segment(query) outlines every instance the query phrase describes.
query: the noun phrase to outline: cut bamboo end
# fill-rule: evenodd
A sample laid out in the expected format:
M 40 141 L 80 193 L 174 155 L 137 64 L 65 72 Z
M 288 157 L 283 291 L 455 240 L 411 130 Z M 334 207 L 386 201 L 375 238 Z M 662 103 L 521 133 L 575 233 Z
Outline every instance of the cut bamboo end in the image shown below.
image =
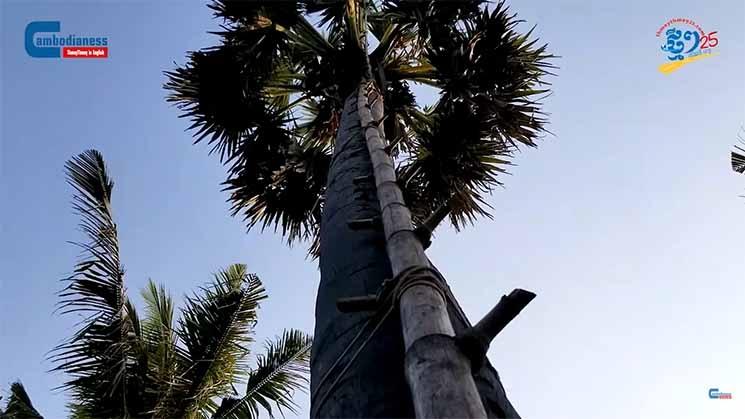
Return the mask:
M 506 296 L 502 296 L 494 308 L 487 313 L 475 326 L 469 328 L 457 337 L 456 341 L 461 350 L 470 360 L 474 369 L 479 369 L 483 363 L 490 344 L 497 335 L 531 302 L 536 297 L 535 293 L 521 289 L 516 289 Z

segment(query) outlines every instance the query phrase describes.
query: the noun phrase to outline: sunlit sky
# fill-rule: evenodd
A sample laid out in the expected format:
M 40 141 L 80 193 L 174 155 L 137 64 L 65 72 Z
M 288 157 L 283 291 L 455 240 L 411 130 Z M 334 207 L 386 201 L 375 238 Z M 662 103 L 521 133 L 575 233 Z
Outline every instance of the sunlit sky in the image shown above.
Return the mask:
M 537 148 L 521 152 L 503 188 L 491 196 L 494 217 L 460 233 L 441 231 L 428 254 L 445 274 L 468 315 L 475 321 L 505 293 L 518 286 L 538 293 L 538 297 L 493 343 L 488 355 L 500 373 L 511 401 L 524 418 L 745 418 L 745 247 L 745 179 L 729 169 L 729 149 L 745 119 L 745 3 L 741 1 L 527 1 L 509 2 L 528 27 L 537 24 L 536 34 L 561 58 L 548 103 L 552 133 Z M 149 278 L 164 283 L 178 297 L 209 280 L 211 272 L 235 262 L 245 263 L 264 280 L 271 298 L 262 306 L 257 338 L 261 341 L 291 326 L 311 332 L 318 270 L 301 245 L 289 250 L 272 231 L 246 233 L 241 220 L 229 217 L 225 193 L 219 191 L 225 172 L 204 146 L 191 146 L 186 122 L 164 100 L 162 71 L 184 62 L 185 51 L 211 45 L 215 40 L 205 32 L 218 28 L 204 1 L 160 1 L 46 2 L 2 1 L 1 160 L 0 391 L 5 392 L 11 380 L 22 379 L 38 408 L 47 418 L 64 417 L 66 396 L 57 389 L 65 377 L 49 371 L 46 353 L 72 331 L 76 318 L 52 314 L 61 278 L 70 273 L 79 250 L 65 242 L 80 239 L 62 166 L 66 159 L 92 146 L 103 152 L 116 183 L 113 201 L 128 289 L 139 305 L 139 291 Z M 31 59 L 23 49 L 24 26 L 33 20 L 60 20 L 63 33 L 91 34 L 110 38 L 110 58 L 103 60 Z M 665 76 L 655 70 L 665 59 L 655 30 L 672 17 L 686 17 L 719 34 L 718 54 Z M 733 400 L 709 400 L 709 387 L 733 393 Z M 308 395 L 301 395 L 299 416 L 308 416 Z M 420 89 L 420 101 L 431 102 L 433 93 Z

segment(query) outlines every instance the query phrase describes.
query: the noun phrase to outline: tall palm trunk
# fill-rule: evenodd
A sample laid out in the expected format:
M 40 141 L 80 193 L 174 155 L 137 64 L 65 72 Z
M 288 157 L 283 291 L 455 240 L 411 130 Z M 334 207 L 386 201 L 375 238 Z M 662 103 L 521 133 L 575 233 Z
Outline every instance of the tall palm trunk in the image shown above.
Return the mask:
M 439 275 L 432 268 L 425 254 L 422 243 L 414 231 L 410 212 L 403 199 L 402 191 L 397 183 L 393 161 L 386 150 L 386 145 L 380 125 L 384 116 L 382 95 L 371 82 L 362 82 L 358 92 L 358 110 L 373 168 L 377 195 L 380 204 L 387 251 L 396 283 L 395 297 L 398 303 L 405 351 L 405 370 L 417 418 L 486 418 L 486 412 L 473 378 L 471 362 L 457 347 L 453 325 L 447 310 L 447 294 Z
M 382 216 L 374 180 L 367 185 L 355 185 L 354 177 L 373 177 L 373 170 L 358 110 L 358 93 L 354 92 L 346 101 L 335 145 L 335 153 L 330 170 L 321 229 L 321 245 L 320 258 L 321 280 L 317 297 L 315 337 L 311 362 L 312 417 L 414 417 L 414 406 L 404 372 L 404 343 L 397 310 L 385 321 L 355 359 L 353 365 L 339 378 L 343 366 L 350 360 L 350 354 L 342 355 L 369 317 L 370 313 L 340 313 L 335 306 L 338 298 L 378 293 L 383 280 L 393 275 L 386 247 L 385 233 L 374 229 L 352 231 L 347 224 L 350 220 Z M 449 406 L 464 407 L 469 415 L 478 416 L 519 418 L 507 399 L 496 371 L 487 361 L 474 376 L 481 400 L 470 400 L 471 406 L 461 406 L 448 402 Z M 471 368 L 459 353 L 453 354 L 452 334 L 466 329 L 470 324 L 445 285 L 448 323 L 452 324 L 448 336 L 437 335 L 431 338 L 437 344 L 448 348 L 435 363 L 444 361 L 452 368 L 452 358 L 458 359 L 461 374 L 470 377 L 470 371 L 463 373 L 462 368 Z M 443 409 L 436 399 L 428 406 L 416 406 L 419 416 L 432 416 L 432 409 Z M 445 382 L 443 396 L 451 393 L 446 387 L 462 389 Z M 456 413 L 445 409 L 444 415 Z M 409 373 L 422 373 L 410 368 Z M 360 345 L 358 340 L 352 352 Z M 431 364 L 428 369 L 439 367 Z
M 373 172 L 357 112 L 357 93 L 353 92 L 346 101 L 336 139 L 334 155 L 330 169 L 321 227 L 320 260 L 321 279 L 317 296 L 315 313 L 316 319 L 311 361 L 311 417 L 413 417 L 414 413 L 404 375 L 404 351 L 399 319 L 396 311 L 387 319 L 358 356 L 351 367 L 337 383 L 333 383 L 350 356 L 344 357 L 322 383 L 321 379 L 339 358 L 369 317 L 370 313 L 340 313 L 335 304 L 338 298 L 377 293 L 384 279 L 391 278 L 391 269 L 385 247 L 385 238 L 382 232 L 374 229 L 352 231 L 346 223 L 350 220 L 380 216 L 380 208 L 373 184 L 354 185 L 354 177 L 372 176 Z

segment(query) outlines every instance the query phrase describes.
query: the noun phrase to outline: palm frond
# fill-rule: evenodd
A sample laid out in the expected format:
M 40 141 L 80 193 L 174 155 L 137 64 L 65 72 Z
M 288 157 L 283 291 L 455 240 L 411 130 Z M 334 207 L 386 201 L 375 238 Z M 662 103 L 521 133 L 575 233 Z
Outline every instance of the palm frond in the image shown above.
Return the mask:
M 111 211 L 111 196 L 113 184 L 107 172 L 103 157 L 98 151 L 88 150 L 67 162 L 68 181 L 76 191 L 73 201 L 74 210 L 81 218 L 80 227 L 89 241 L 76 244 L 83 249 L 83 257 L 76 265 L 73 275 L 65 280 L 70 284 L 60 292 L 59 310 L 64 313 L 80 313 L 87 316 L 76 333 L 53 350 L 51 359 L 56 365 L 54 370 L 66 372 L 72 378 L 64 383 L 63 388 L 71 390 L 74 401 L 91 416 L 105 417 L 122 416 L 141 413 L 129 409 L 142 404 L 139 398 L 138 349 L 139 322 L 132 306 L 127 299 L 123 279 L 124 271 L 120 263 L 117 230 Z
M 176 372 L 178 352 L 175 333 L 173 325 L 174 308 L 172 299 L 163 286 L 157 286 L 151 279 L 141 293 L 146 307 L 145 317 L 142 323 L 142 339 L 143 350 L 147 355 L 147 374 L 149 387 L 147 391 L 152 400 L 147 404 L 153 408 L 146 412 L 154 417 L 172 417 L 178 409 L 178 402 L 171 397 L 174 387 L 179 385 L 179 378 Z
M 43 419 L 42 415 L 34 408 L 30 398 L 21 382 L 14 382 L 11 385 L 7 404 L 4 411 L 0 409 L 0 418 L 7 419 Z
M 531 37 L 532 31 L 522 35 L 515 29 L 520 22 L 501 1 L 491 10 L 482 7 L 485 1 L 440 2 L 436 1 L 402 2 L 384 1 L 382 12 L 388 20 L 391 34 L 395 26 L 417 34 L 401 35 L 405 42 L 384 44 L 390 59 L 385 62 L 384 71 L 386 81 L 425 83 L 440 89 L 440 99 L 433 108 L 423 113 L 410 103 L 396 104 L 395 97 L 407 97 L 401 90 L 396 94 L 386 94 L 386 136 L 394 143 L 389 146 L 394 151 L 405 152 L 398 172 L 415 221 L 420 222 L 442 205 L 449 202 L 451 223 L 458 229 L 482 216 L 490 217 L 490 208 L 485 199 L 500 184 L 499 175 L 505 173 L 512 153 L 519 145 L 536 146 L 536 141 L 545 131 L 546 121 L 538 98 L 547 93 L 545 78 L 554 67 L 550 61 L 553 57 Z
M 258 277 L 247 272 L 245 265 L 235 264 L 216 274 L 213 283 L 201 289 L 201 293 L 187 298 L 186 305 L 182 310 L 176 333 L 184 349 L 179 359 L 179 376 L 183 383 L 175 388 L 172 394 L 173 399 L 179 401 L 180 410 L 173 417 L 194 417 L 205 412 L 213 412 L 218 408 L 213 399 L 228 394 L 232 385 L 247 374 L 249 370 L 246 359 L 249 344 L 253 342 L 252 331 L 257 319 L 257 309 L 260 301 L 266 298 L 266 293 Z
M 733 171 L 740 173 L 745 173 L 745 148 L 735 145 L 735 151 L 731 151 L 731 162 Z M 738 138 L 741 144 L 745 144 L 745 127 L 741 127 L 741 133 L 738 133 Z
M 97 419 L 90 415 L 87 409 L 83 406 L 79 404 L 74 402 L 66 403 L 66 407 L 68 411 L 68 418 L 71 419 Z
M 297 407 L 292 398 L 295 391 L 302 389 L 308 382 L 310 351 L 312 341 L 311 337 L 297 330 L 286 330 L 280 338 L 266 343 L 266 352 L 257 358 L 257 367 L 250 372 L 245 395 L 241 399 L 229 398 L 224 399 L 214 418 L 231 418 L 236 419 L 259 418 L 260 406 L 267 412 L 270 417 L 274 417 L 273 405 L 281 412 L 285 408 L 295 413 Z
M 406 201 L 411 206 L 415 221 L 421 221 L 435 211 L 439 207 L 449 202 L 451 221 L 456 228 L 460 228 L 466 223 L 472 223 L 476 216 L 489 216 L 488 207 L 484 197 L 496 186 L 501 185 L 497 176 L 505 172 L 504 166 L 509 165 L 510 150 L 502 143 L 485 139 L 479 119 L 464 102 L 454 106 L 446 112 L 440 111 L 430 115 L 428 121 L 416 126 L 417 132 L 415 138 L 417 152 L 401 166 L 399 179 L 404 186 Z
M 245 37 L 260 31 L 245 24 L 249 12 L 229 1 L 214 5 L 221 15 L 233 20 L 238 26 L 224 33 L 225 43 L 220 47 L 192 53 L 188 65 L 166 73 L 170 79 L 165 86 L 170 92 L 168 100 L 175 103 L 194 124 L 196 142 L 207 140 L 228 169 L 228 179 L 224 182 L 234 208 L 233 215 L 242 214 L 249 228 L 256 226 L 280 228 L 290 244 L 299 239 L 312 238 L 315 230 L 318 197 L 326 181 L 328 146 L 321 143 L 299 145 L 304 134 L 296 128 L 295 109 L 305 107 L 315 99 L 325 104 L 331 113 L 323 117 L 333 118 L 334 109 L 341 109 L 337 90 L 328 88 L 337 83 L 322 66 L 341 53 L 336 48 L 337 42 L 322 36 L 302 16 L 297 19 L 292 31 L 278 31 L 293 44 L 267 59 L 257 55 L 256 46 L 249 46 Z M 253 11 L 263 16 L 275 12 L 263 2 L 256 2 L 260 7 Z M 291 102 L 292 96 L 301 90 L 307 93 Z M 333 124 L 333 119 L 314 123 L 317 128 L 323 123 Z M 266 32 L 274 29 L 262 28 Z M 262 34 L 262 42 L 267 42 Z
M 402 153 L 411 153 L 415 151 L 415 144 L 413 141 L 413 128 L 416 124 L 415 119 L 419 116 L 419 111 L 416 103 L 416 99 L 411 90 L 408 84 L 400 81 L 392 81 L 388 83 L 384 93 L 384 101 L 386 109 L 386 114 L 383 124 L 386 139 L 388 140 L 391 154 L 394 158 L 398 156 Z
M 341 104 L 337 100 L 325 97 L 320 99 L 310 99 L 303 104 L 305 120 L 298 124 L 297 132 L 301 135 L 304 143 L 310 146 L 320 147 L 330 151 L 333 147 L 333 142 L 340 123 L 342 108 Z
M 214 16 L 222 18 L 233 23 L 249 26 L 267 27 L 277 25 L 283 28 L 288 28 L 297 23 L 301 16 L 300 3 L 296 0 L 284 0 L 280 1 L 272 0 L 215 0 L 207 6 L 214 11 Z
M 547 53 L 545 45 L 539 46 L 531 37 L 532 31 L 520 35 L 515 28 L 520 22 L 501 1 L 493 10 L 479 10 L 479 0 L 458 5 L 447 2 L 431 2 L 393 7 L 392 20 L 418 28 L 425 53 L 418 70 L 402 65 L 393 68 L 394 78 L 428 82 L 441 89 L 440 98 L 428 116 L 429 122 L 422 124 L 413 115 L 407 122 L 413 144 L 409 158 L 403 161 L 401 175 L 415 219 L 422 219 L 449 200 L 452 211 L 449 218 L 457 229 L 481 216 L 489 217 L 488 194 L 501 183 L 498 176 L 506 171 L 512 152 L 522 145 L 535 146 L 538 138 L 545 132 L 546 119 L 541 110 L 540 96 L 547 93 L 545 77 L 551 74 L 553 56 Z
M 734 172 L 741 173 L 745 173 L 745 155 L 745 151 L 742 147 L 735 146 L 736 151 L 731 151 L 731 158 L 732 168 Z
M 291 142 L 286 148 L 278 150 L 270 146 L 265 146 L 259 141 L 243 143 L 246 158 L 243 163 L 234 165 L 235 171 L 225 183 L 225 190 L 230 192 L 233 215 L 241 214 L 249 228 L 259 225 L 263 228 L 273 226 L 275 231 L 279 228 L 290 244 L 299 239 L 310 239 L 313 235 L 320 217 L 319 197 L 321 196 L 326 183 L 330 158 L 325 146 L 308 144 L 304 147 Z
M 222 161 L 234 154 L 243 138 L 258 126 L 277 123 L 277 113 L 272 109 L 263 91 L 264 86 L 273 69 L 256 66 L 245 66 L 240 60 L 241 49 L 235 46 L 224 45 L 217 48 L 191 53 L 187 65 L 165 73 L 169 79 L 165 86 L 171 92 L 167 98 L 168 102 L 175 102 L 184 113 L 180 116 L 190 118 L 192 122 L 191 128 L 195 130 L 195 144 L 207 138 L 208 143 L 213 146 L 211 152 L 218 152 Z
M 328 27 L 331 32 L 336 33 L 342 33 L 346 24 L 345 17 L 347 11 L 348 1 L 346 0 L 304 0 L 306 11 L 310 14 L 316 14 L 320 15 L 319 21 L 320 25 Z
M 480 12 L 480 7 L 488 0 L 467 0 L 451 1 L 429 0 L 410 1 L 384 0 L 382 10 L 386 17 L 399 24 L 415 28 L 424 41 L 438 43 L 452 36 L 457 30 L 457 25 L 472 18 Z

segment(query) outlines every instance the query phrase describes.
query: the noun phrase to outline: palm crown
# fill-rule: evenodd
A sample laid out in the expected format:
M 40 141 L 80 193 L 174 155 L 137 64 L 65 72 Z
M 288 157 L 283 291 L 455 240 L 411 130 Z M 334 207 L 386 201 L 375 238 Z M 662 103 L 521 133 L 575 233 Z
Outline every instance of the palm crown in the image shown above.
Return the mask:
M 175 319 L 173 301 L 164 288 L 150 281 L 142 294 L 145 304 L 144 318 L 140 316 L 127 296 L 124 281 L 124 270 L 120 262 L 117 229 L 111 210 L 111 195 L 113 186 L 100 153 L 92 149 L 67 162 L 68 182 L 75 188 L 74 207 L 82 219 L 80 226 L 89 241 L 80 244 L 83 254 L 61 295 L 59 311 L 82 314 L 84 319 L 76 333 L 52 352 L 55 369 L 72 377 L 62 386 L 72 394 L 70 409 L 74 418 L 116 417 L 257 418 L 260 406 L 272 414 L 272 407 L 293 409 L 292 393 L 306 384 L 311 338 L 296 330 L 286 330 L 279 339 L 267 343 L 265 352 L 257 356 L 255 368 L 247 363 L 259 304 L 267 296 L 258 277 L 247 272 L 246 265 L 235 264 L 217 273 L 211 283 L 185 299 L 180 318 Z M 234 385 L 246 384 L 246 391 L 242 396 L 237 394 Z
M 229 170 L 225 188 L 229 192 L 233 215 L 242 214 L 249 228 L 258 225 L 278 228 L 290 243 L 299 238 L 317 238 L 324 191 L 344 98 L 355 89 L 361 78 L 372 78 L 384 94 L 385 116 L 383 123 L 389 150 L 397 163 L 397 177 L 416 223 L 445 206 L 456 229 L 480 216 L 490 216 L 486 197 L 500 182 L 498 175 L 504 172 L 513 152 L 520 146 L 533 146 L 546 127 L 539 99 L 547 92 L 545 78 L 553 67 L 546 46 L 514 30 L 519 21 L 502 2 L 490 7 L 485 0 L 438 1 L 377 1 L 347 0 L 245 1 L 215 0 L 210 6 L 216 17 L 223 19 L 218 46 L 190 53 L 187 64 L 167 73 L 169 97 L 193 123 L 196 142 L 207 141 Z M 439 88 L 439 100 L 430 107 L 418 106 L 411 89 L 414 82 Z M 370 37 L 378 41 L 374 49 L 367 46 Z

